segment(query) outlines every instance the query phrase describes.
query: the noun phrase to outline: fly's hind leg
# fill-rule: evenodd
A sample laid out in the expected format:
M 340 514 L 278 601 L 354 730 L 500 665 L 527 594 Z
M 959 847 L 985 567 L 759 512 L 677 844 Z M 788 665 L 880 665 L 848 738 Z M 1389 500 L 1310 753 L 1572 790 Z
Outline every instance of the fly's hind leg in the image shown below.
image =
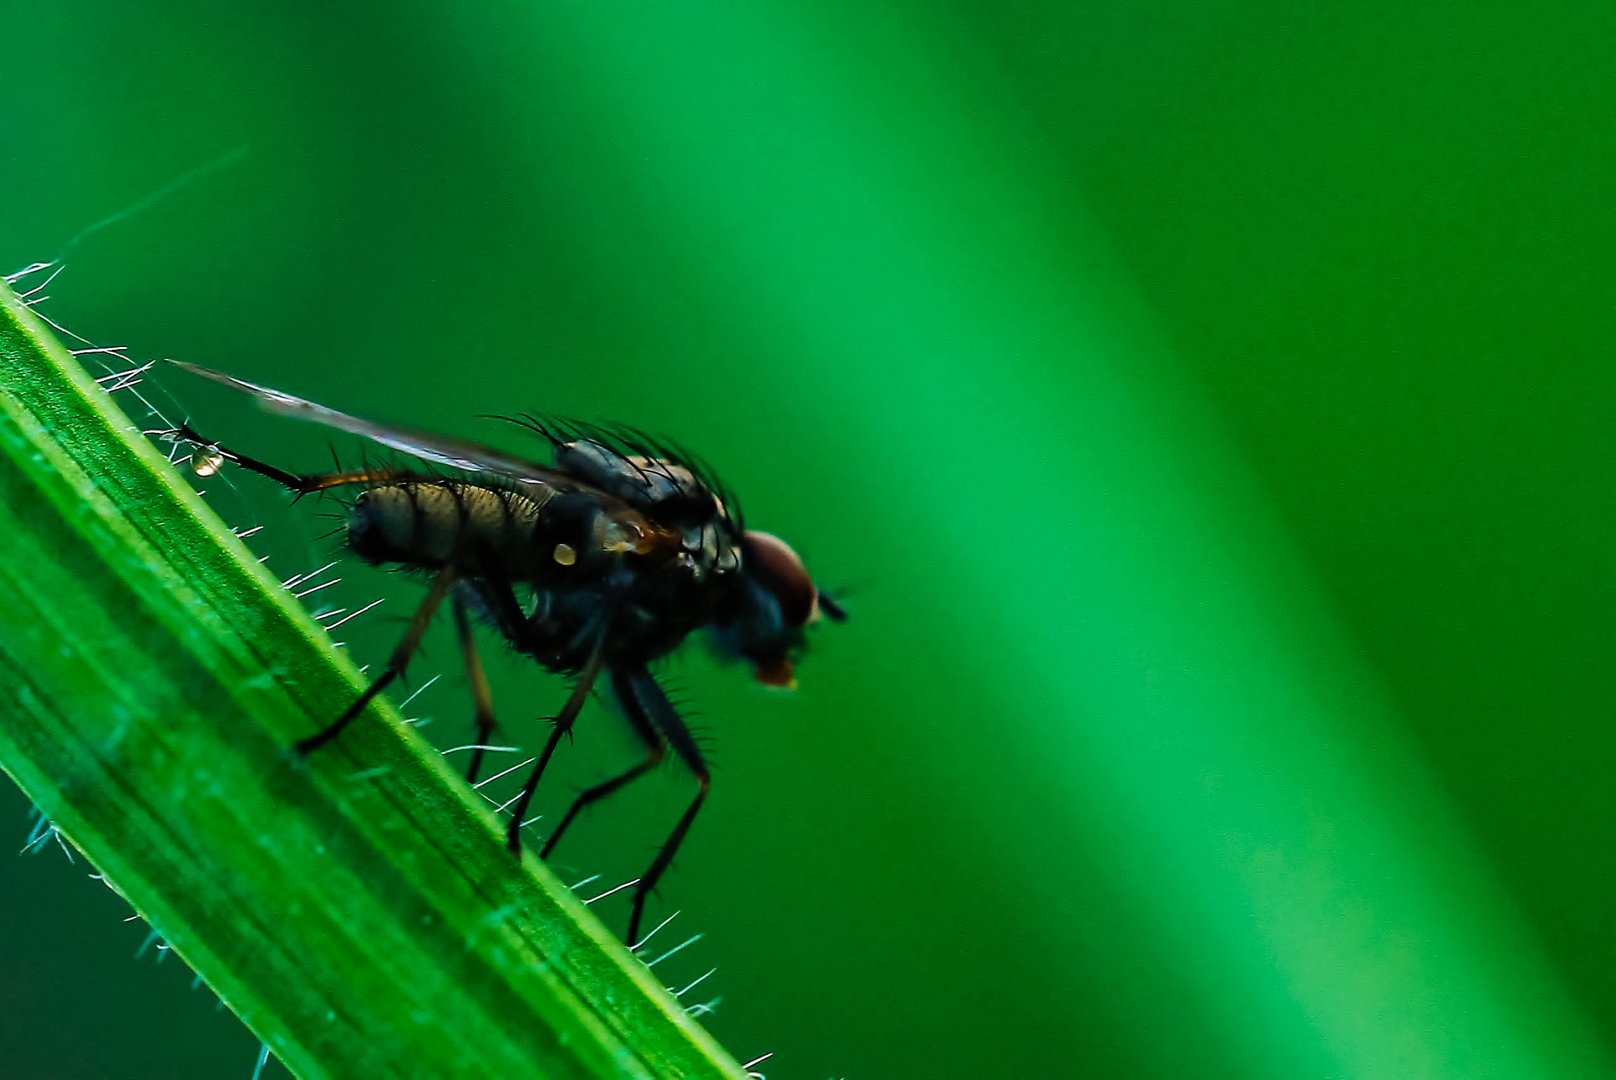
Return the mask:
M 447 566 L 439 570 L 426 596 L 412 618 L 404 636 L 389 658 L 386 668 L 341 715 L 324 729 L 294 744 L 293 752 L 302 758 L 333 740 L 388 686 L 401 676 L 419 644 L 437 608 L 454 585 L 455 569 Z M 343 486 L 380 484 L 413 474 L 406 470 L 383 468 L 366 468 L 307 474 L 295 474 L 202 437 L 187 422 L 167 433 L 169 437 L 209 449 L 223 458 L 275 482 L 300 496 Z
M 455 583 L 454 567 L 445 567 L 438 571 L 424 599 L 412 617 L 403 637 L 391 655 L 384 670 L 341 715 L 324 729 L 294 744 L 294 752 L 301 757 L 306 756 L 332 740 L 367 707 L 369 703 L 402 674 L 418 646 L 437 608 Z
M 322 473 L 300 474 L 292 473 L 260 460 L 227 448 L 200 435 L 186 422 L 164 435 L 170 438 L 210 449 L 221 457 L 249 471 L 265 477 L 292 491 L 298 497 L 343 486 L 383 484 L 412 474 L 407 470 L 384 468 L 363 468 Z

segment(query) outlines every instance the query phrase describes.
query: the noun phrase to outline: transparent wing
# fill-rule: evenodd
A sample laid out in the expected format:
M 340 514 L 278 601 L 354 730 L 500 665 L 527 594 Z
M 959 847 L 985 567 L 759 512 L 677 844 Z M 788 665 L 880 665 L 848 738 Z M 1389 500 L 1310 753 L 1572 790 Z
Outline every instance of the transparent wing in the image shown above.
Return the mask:
M 610 506 L 628 508 L 623 500 L 565 472 L 470 441 L 424 432 L 406 427 L 378 424 L 269 387 L 262 386 L 218 371 L 182 361 L 170 360 L 170 364 L 252 396 L 268 411 L 299 418 L 373 440 L 382 445 L 421 459 L 469 473 L 488 473 L 521 483 L 549 485 L 561 489 L 590 491 Z

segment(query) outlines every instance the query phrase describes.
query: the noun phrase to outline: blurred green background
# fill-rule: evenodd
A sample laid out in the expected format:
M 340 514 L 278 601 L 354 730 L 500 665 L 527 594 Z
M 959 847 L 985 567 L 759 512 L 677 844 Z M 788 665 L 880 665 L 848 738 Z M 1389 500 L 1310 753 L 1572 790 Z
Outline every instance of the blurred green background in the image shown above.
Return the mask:
M 0 270 L 52 257 L 73 234 L 221 154 L 243 155 L 74 247 L 46 312 L 95 342 L 212 365 L 381 418 L 494 437 L 475 414 L 523 408 L 642 424 L 697 446 L 744 498 L 750 522 L 792 539 L 825 584 L 847 586 L 852 622 L 820 632 L 795 696 L 771 695 L 692 649 L 674 671 L 715 742 L 715 791 L 655 909 L 704 939 L 667 964 L 673 986 L 719 968 L 690 999 L 723 995 L 711 1026 L 742 1061 L 771 1050 L 770 1077 L 1204 1076 L 1591 1077 L 1616 1072 L 1616 730 L 1611 342 L 1616 342 L 1616 15 L 1606 3 L 908 3 L 105 4 L 66 0 L 19 10 L 0 34 Z M 119 900 L 54 851 L 0 862 L 0 1062 L 15 1077 L 246 1077 L 257 1045 L 171 962 L 157 966 Z M 672 770 L 594 817 L 559 853 L 565 875 L 634 876 L 688 790 Z M 170 377 L 151 387 L 207 428 L 291 466 L 322 463 L 324 436 Z M 232 525 L 262 518 L 272 564 L 289 576 L 325 562 L 323 528 L 247 478 L 215 500 Z M 597 708 L 547 788 L 548 810 L 631 754 L 615 717 Z M 507 736 L 529 742 L 560 685 L 510 661 L 494 672 Z M 462 742 L 470 721 L 447 642 L 437 647 L 445 677 L 424 698 L 440 743 Z M 397 625 L 371 616 L 346 636 L 361 662 L 383 656 Z M 26 802 L 0 791 L 0 837 L 23 846 Z M 347 567 L 343 604 L 392 591 L 378 574 Z

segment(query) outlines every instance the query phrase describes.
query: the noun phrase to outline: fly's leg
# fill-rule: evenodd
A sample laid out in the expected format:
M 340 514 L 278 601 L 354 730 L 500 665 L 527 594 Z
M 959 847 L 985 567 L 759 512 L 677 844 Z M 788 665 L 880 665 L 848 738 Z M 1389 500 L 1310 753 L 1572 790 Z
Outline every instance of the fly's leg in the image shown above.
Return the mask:
M 646 757 L 638 764 L 618 775 L 587 789 L 578 795 L 565 815 L 548 838 L 540 854 L 542 859 L 547 859 L 569 826 L 586 807 L 611 795 L 656 767 L 665 757 L 665 744 L 643 709 L 625 686 L 623 674 L 614 670 L 611 674 L 612 686 L 635 732 L 645 745 Z
M 707 795 L 710 785 L 710 772 L 691 733 L 653 677 L 642 666 L 619 673 L 613 680 L 631 713 L 637 709 L 647 718 L 697 780 L 697 794 L 634 889 L 627 940 L 630 949 L 637 944 L 646 900 L 675 857 Z
M 552 731 L 513 808 L 507 831 L 507 847 L 514 854 L 519 854 L 521 847 L 521 831 L 526 812 L 544 770 L 563 736 L 569 733 L 587 698 L 601 670 L 605 635 L 603 634 L 597 641 L 568 698 L 561 710 L 552 721 Z
M 439 571 L 422 603 L 414 614 L 403 638 L 393 652 L 383 673 L 369 685 L 354 703 L 326 728 L 294 744 L 294 751 L 299 757 L 306 756 L 332 740 L 367 707 L 370 702 L 402 674 L 439 605 L 454 583 L 455 573 L 451 566 Z M 204 438 L 186 422 L 169 433 L 174 439 L 205 447 L 239 466 L 276 482 L 299 496 L 349 485 L 374 485 L 411 475 L 406 469 L 366 468 L 300 475 L 292 473 Z
M 456 589 L 453 600 L 453 612 L 467 678 L 473 697 L 476 728 L 475 744 L 467 773 L 467 783 L 475 783 L 489 740 L 496 726 L 491 700 L 491 695 L 484 669 L 479 657 L 467 612 L 467 605 L 461 590 Z
M 250 456 L 228 449 L 220 444 L 204 438 L 187 423 L 183 423 L 166 436 L 211 449 L 225 459 L 249 471 L 268 478 L 295 493 L 297 497 L 338 487 L 361 484 L 368 485 L 384 484 L 396 479 L 414 475 L 407 470 L 384 468 L 365 468 L 335 471 L 327 473 L 299 474 L 292 473 Z
M 436 575 L 425 597 L 413 616 L 403 637 L 391 655 L 383 672 L 366 689 L 353 704 L 326 728 L 294 744 L 295 754 L 306 756 L 332 740 L 367 707 L 372 700 L 401 675 L 417 648 L 437 608 L 453 586 L 455 575 L 454 567 L 443 567 Z

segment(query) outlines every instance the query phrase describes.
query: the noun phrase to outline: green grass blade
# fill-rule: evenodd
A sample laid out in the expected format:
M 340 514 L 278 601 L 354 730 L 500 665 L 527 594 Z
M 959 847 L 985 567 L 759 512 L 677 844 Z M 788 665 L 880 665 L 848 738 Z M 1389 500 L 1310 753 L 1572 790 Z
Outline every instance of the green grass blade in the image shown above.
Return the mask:
M 5 289 L 0 302 L 0 673 L 9 704 L 0 715 L 0 766 L 293 1072 L 303 1077 L 692 1077 L 745 1075 L 637 960 L 534 858 L 518 868 L 499 844 L 496 824 L 389 706 L 379 706 L 302 767 L 284 749 L 337 714 L 362 686 L 356 671 L 16 297 Z

